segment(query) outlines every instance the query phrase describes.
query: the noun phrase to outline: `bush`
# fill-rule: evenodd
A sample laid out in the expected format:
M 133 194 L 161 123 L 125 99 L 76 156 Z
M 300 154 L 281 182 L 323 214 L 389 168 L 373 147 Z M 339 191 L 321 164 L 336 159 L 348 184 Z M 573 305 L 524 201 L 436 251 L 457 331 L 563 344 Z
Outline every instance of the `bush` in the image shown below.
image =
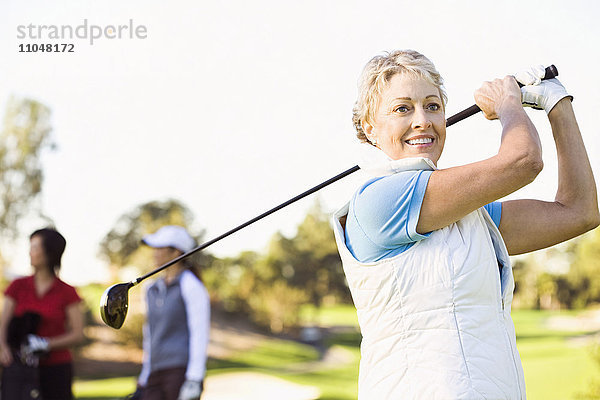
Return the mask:
M 589 400 L 600 399 L 600 380 L 594 379 L 589 385 L 588 390 L 583 393 L 579 393 L 576 398 L 579 400 Z M 590 353 L 592 357 L 598 366 L 600 366 L 600 343 L 597 343 L 593 345 L 592 344 Z
M 272 285 L 264 287 L 248 299 L 248 304 L 252 312 L 251 319 L 259 325 L 267 328 L 274 333 L 281 333 L 298 326 L 300 319 L 300 307 L 308 301 L 308 296 L 304 291 L 290 286 L 283 280 L 279 280 Z
M 129 346 L 133 346 L 137 348 L 142 349 L 143 345 L 143 325 L 145 321 L 145 316 L 141 313 L 134 313 L 127 315 L 126 323 L 118 330 L 116 331 L 117 339 L 122 343 Z

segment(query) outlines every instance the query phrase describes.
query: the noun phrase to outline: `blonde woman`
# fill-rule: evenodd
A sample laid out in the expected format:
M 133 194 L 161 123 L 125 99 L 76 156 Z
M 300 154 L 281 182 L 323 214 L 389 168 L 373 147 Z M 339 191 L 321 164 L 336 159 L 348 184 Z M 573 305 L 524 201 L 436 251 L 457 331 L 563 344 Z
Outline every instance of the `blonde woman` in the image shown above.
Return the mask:
M 501 143 L 496 155 L 478 162 L 445 169 L 436 168 L 446 140 L 445 110 L 446 98 L 441 77 L 429 59 L 415 51 L 396 51 L 375 57 L 366 65 L 360 83 L 359 95 L 354 111 L 354 124 L 371 162 L 360 167 L 372 175 L 334 217 L 336 238 L 349 285 L 357 311 L 362 334 L 359 399 L 524 399 L 526 395 L 523 374 L 510 313 L 514 283 L 509 255 L 524 253 L 554 245 L 594 228 L 600 222 L 594 178 L 571 105 L 571 98 L 558 80 L 540 81 L 544 68 L 522 72 L 518 77 L 525 85 L 521 91 L 513 76 L 484 83 L 475 93 L 475 101 L 488 119 L 498 119 L 501 124 Z M 522 102 L 547 112 L 557 148 L 559 176 L 555 201 L 519 200 L 497 202 L 503 197 L 532 182 L 543 167 L 539 137 L 535 127 L 523 109 Z M 476 150 L 478 137 L 463 145 Z

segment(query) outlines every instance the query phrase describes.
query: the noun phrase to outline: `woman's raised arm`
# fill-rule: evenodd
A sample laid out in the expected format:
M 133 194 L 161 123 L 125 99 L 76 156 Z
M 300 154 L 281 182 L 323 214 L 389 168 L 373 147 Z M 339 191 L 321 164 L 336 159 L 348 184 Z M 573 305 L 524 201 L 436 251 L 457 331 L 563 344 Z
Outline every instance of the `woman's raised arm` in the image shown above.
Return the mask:
M 424 233 L 445 227 L 457 221 L 469 213 L 487 204 L 505 196 L 532 182 L 543 167 L 539 137 L 535 127 L 523 109 L 521 102 L 521 92 L 514 78 L 509 76 L 486 83 L 474 93 L 476 102 L 488 119 L 499 119 L 502 125 L 502 136 L 500 148 L 496 155 L 483 161 L 433 172 L 430 178 L 424 198 L 417 229 L 418 233 Z M 477 147 L 478 136 L 473 136 L 468 146 Z
M 596 184 L 581 134 L 573 110 L 571 102 L 568 98 L 563 98 L 551 110 L 548 114 L 557 150 L 558 164 L 558 187 L 554 202 L 548 202 L 533 200 L 521 200 L 507 201 L 503 203 L 500 230 L 510 254 L 519 254 L 545 248 L 572 238 L 596 227 L 600 222 Z

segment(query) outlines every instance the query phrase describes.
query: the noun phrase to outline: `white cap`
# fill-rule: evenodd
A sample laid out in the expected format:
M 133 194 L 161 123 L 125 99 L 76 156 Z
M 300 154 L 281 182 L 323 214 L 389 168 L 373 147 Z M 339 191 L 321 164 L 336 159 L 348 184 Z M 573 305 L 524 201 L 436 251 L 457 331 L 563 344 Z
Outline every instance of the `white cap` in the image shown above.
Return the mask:
M 171 247 L 175 248 L 185 253 L 189 252 L 191 250 L 196 246 L 196 242 L 190 235 L 184 227 L 172 225 L 168 225 L 162 227 L 154 233 L 146 235 L 142 238 L 142 242 L 147 245 L 154 248 Z

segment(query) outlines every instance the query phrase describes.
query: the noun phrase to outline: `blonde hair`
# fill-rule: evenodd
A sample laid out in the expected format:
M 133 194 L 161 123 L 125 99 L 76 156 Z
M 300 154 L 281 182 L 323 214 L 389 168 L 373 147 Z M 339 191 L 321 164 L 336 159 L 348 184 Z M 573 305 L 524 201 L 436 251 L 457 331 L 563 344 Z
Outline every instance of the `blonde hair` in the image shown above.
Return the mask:
M 372 123 L 379 104 L 381 94 L 394 75 L 401 74 L 408 74 L 414 77 L 427 80 L 438 88 L 444 108 L 447 102 L 447 95 L 443 86 L 443 79 L 433 64 L 428 58 L 414 50 L 397 50 L 373 57 L 365 66 L 360 77 L 358 98 L 353 109 L 353 122 L 359 139 L 364 142 L 369 142 L 363 129 L 363 122 Z

